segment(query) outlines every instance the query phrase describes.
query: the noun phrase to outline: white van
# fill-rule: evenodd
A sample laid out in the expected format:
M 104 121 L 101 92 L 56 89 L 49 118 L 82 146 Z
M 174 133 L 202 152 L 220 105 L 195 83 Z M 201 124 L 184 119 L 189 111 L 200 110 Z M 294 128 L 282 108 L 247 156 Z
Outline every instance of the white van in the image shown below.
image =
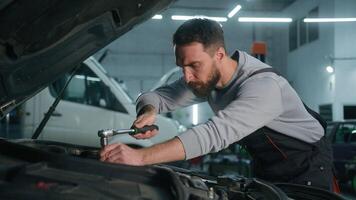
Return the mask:
M 97 133 L 99 129 L 129 129 L 136 117 L 135 105 L 133 101 L 127 94 L 123 88 L 113 78 L 109 77 L 103 67 L 91 56 L 80 65 L 82 65 L 76 72 L 59 103 L 40 136 L 39 139 L 50 140 L 82 145 L 99 147 L 100 143 Z M 24 137 L 31 137 L 38 125 L 61 90 L 71 75 L 67 74 L 55 82 L 28 101 L 23 104 L 24 118 L 21 124 Z M 136 146 L 146 147 L 169 139 L 177 135 L 181 132 L 185 131 L 185 127 L 179 124 L 178 122 L 162 116 L 158 116 L 156 123 L 159 127 L 159 134 L 150 139 L 144 140 L 137 140 L 128 135 L 118 135 L 109 140 L 109 143 L 120 142 Z

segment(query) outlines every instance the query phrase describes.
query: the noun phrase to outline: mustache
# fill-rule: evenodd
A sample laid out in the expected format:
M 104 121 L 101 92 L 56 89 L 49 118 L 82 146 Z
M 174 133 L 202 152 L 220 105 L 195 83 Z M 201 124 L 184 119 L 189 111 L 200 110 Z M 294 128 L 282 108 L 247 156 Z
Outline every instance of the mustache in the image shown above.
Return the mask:
M 208 79 L 207 82 L 204 82 L 200 80 L 192 81 L 186 84 L 193 90 L 193 91 L 197 96 L 204 97 L 208 96 L 210 93 L 215 87 L 217 83 L 221 76 L 219 72 L 217 71 L 212 71 L 210 74 Z
M 188 86 L 192 88 L 196 88 L 203 87 L 205 84 L 201 82 L 190 82 L 189 81 Z
M 197 82 L 191 82 L 187 85 L 192 89 L 194 94 L 199 97 L 204 97 L 208 96 L 210 92 L 214 89 L 214 84 L 209 83 Z

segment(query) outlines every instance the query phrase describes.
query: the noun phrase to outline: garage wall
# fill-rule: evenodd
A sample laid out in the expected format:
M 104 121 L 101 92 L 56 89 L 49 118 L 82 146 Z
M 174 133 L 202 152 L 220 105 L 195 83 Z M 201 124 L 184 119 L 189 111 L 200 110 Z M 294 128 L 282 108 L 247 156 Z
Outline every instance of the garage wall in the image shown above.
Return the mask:
M 356 46 L 355 48 L 356 40 L 356 22 L 349 22 L 347 23 L 339 23 L 335 24 L 335 52 L 334 56 L 336 59 L 333 64 L 335 68 L 335 100 L 333 105 L 334 117 L 335 120 L 343 120 L 343 105 L 356 105 L 356 52 Z M 343 0 L 342 3 L 335 3 L 335 17 L 356 17 L 356 1 L 352 0 Z M 352 58 L 354 59 L 342 60 L 338 60 L 344 58 Z
M 335 87 L 332 76 L 325 71 L 325 66 L 329 63 L 325 56 L 334 55 L 334 37 L 335 39 L 334 30 L 334 25 L 329 23 L 322 24 L 319 24 L 319 38 L 316 40 L 309 43 L 305 44 L 290 52 L 287 50 L 288 53 L 287 58 L 288 62 L 287 73 L 287 78 L 306 104 L 317 111 L 320 104 L 328 104 L 334 102 L 334 95 Z M 306 17 L 310 11 L 316 7 L 319 7 L 319 17 L 334 17 L 334 0 L 311 0 L 309 1 L 297 1 L 284 11 L 291 14 L 294 19 L 300 19 Z
M 288 34 L 287 36 L 288 30 L 288 23 L 255 23 L 256 31 L 256 40 L 264 41 L 267 45 L 267 54 L 266 63 L 274 67 L 280 73 L 284 76 L 287 76 L 287 60 L 288 44 Z M 282 14 L 278 13 L 273 15 L 263 15 L 260 17 L 289 17 L 289 14 Z M 256 16 L 255 14 L 250 16 Z
M 356 43 L 356 22 L 348 22 L 346 23 L 319 23 L 319 39 L 309 44 L 304 45 L 293 51 L 288 53 L 288 60 L 287 75 L 289 80 L 305 102 L 315 110 L 319 110 L 319 105 L 328 104 L 332 104 L 333 108 L 333 120 L 343 120 L 343 105 L 356 105 L 355 81 L 356 79 L 356 60 L 331 60 L 327 57 L 343 58 L 344 57 L 355 57 L 355 47 L 352 45 Z M 352 0 L 344 0 L 340 1 L 328 0 L 315 0 L 311 1 L 297 1 L 285 11 L 293 13 L 294 8 L 299 6 L 299 14 L 294 12 L 294 18 L 303 18 L 309 11 L 317 6 L 319 7 L 319 17 L 355 17 L 356 2 Z M 332 74 L 327 73 L 325 69 L 326 65 L 333 65 L 336 71 Z M 306 8 L 302 10 L 300 7 Z

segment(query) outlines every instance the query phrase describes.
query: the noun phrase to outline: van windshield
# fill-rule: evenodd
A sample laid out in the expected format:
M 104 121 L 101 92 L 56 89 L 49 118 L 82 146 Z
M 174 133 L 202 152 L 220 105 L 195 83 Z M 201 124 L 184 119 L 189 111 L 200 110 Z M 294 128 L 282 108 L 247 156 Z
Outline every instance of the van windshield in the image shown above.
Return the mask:
M 123 81 L 119 80 L 118 80 L 115 78 L 111 77 L 110 79 L 112 80 L 114 84 L 117 88 L 117 89 L 121 90 L 125 97 L 129 102 L 133 103 L 135 102 L 131 95 L 129 94 L 128 89 L 126 85 Z
M 94 63 L 97 68 L 98 69 L 108 77 L 113 82 L 117 89 L 121 90 L 124 96 L 124 98 L 126 98 L 128 102 L 134 103 L 135 102 L 128 92 L 128 88 L 127 88 L 125 83 L 121 80 L 118 80 L 117 78 L 110 75 L 107 72 L 104 68 L 95 58 L 91 57 L 89 59 Z

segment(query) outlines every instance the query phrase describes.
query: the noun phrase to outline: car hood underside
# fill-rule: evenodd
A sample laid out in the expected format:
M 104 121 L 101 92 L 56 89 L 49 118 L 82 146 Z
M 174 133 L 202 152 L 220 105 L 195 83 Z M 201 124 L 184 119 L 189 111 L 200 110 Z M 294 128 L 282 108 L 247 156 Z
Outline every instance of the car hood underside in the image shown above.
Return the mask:
M 150 18 L 156 13 L 167 7 L 173 0 L 132 0 L 128 1 L 120 0 L 48 0 L 5 0 L 0 3 L 0 113 L 2 117 L 21 102 L 37 93 L 66 72 L 70 71 L 88 57 L 134 27 L 133 26 Z

